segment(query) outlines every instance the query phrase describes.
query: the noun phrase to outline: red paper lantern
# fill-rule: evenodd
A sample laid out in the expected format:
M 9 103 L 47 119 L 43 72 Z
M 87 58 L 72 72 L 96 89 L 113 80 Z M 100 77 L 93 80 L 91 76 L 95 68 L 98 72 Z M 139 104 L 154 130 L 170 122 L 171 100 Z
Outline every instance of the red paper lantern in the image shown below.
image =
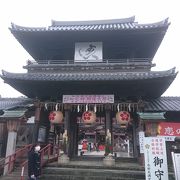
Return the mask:
M 52 111 L 51 113 L 50 111 L 49 118 L 50 122 L 53 124 L 61 124 L 63 121 L 63 113 L 60 111 Z
M 84 123 L 89 124 L 90 123 L 91 124 L 95 122 L 96 120 L 96 114 L 92 111 L 85 111 L 82 115 L 82 121 L 83 119 Z
M 121 111 L 116 113 L 116 118 L 118 122 L 119 122 L 122 127 L 125 126 L 125 128 L 128 124 L 130 120 L 130 113 L 126 111 Z

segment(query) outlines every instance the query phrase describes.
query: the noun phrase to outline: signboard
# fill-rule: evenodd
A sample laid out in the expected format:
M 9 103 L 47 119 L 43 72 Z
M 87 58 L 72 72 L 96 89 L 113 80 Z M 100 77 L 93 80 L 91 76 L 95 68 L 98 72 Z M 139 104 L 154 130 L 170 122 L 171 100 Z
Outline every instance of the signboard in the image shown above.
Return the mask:
M 99 103 L 97 104 L 104 103 L 114 103 L 114 95 L 63 95 L 63 103 Z
M 144 139 L 145 133 L 142 131 L 140 131 L 139 134 L 139 143 L 140 149 L 140 153 L 144 153 Z
M 102 62 L 102 42 L 77 42 L 79 43 L 75 43 L 75 54 L 74 56 L 75 62 Z
M 180 136 L 180 123 L 175 123 L 161 122 L 160 124 L 159 122 L 158 129 L 158 135 L 163 136 Z
M 167 161 L 166 148 L 165 139 L 162 137 L 144 137 L 144 148 L 145 164 L 146 180 L 168 180 L 168 174 Z
M 173 167 L 174 167 L 175 178 L 176 180 L 180 180 L 180 153 L 176 153 L 172 152 Z
M 44 143 L 46 140 L 46 127 L 42 126 L 40 128 L 39 126 L 38 137 L 38 142 L 40 142 Z

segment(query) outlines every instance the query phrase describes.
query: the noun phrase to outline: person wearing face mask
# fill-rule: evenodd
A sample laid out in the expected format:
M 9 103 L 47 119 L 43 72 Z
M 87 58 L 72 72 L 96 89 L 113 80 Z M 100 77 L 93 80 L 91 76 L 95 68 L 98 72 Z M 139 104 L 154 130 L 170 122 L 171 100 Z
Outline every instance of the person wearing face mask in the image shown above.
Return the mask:
M 40 160 L 40 152 L 39 154 L 40 149 L 40 145 L 36 144 L 38 145 L 34 145 L 31 149 L 28 154 L 28 174 L 29 180 L 39 180 L 37 179 L 40 174 L 41 169 Z

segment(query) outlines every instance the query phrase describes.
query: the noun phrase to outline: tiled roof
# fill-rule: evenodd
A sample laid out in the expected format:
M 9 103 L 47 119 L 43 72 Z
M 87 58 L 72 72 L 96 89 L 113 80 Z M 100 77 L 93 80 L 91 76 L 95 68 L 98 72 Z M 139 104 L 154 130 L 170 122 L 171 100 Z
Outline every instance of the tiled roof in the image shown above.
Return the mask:
M 145 112 L 157 112 L 174 111 L 179 111 L 180 113 L 180 96 L 176 97 L 174 97 L 162 96 L 162 97 L 148 101 L 147 103 L 146 101 Z M 33 102 L 33 100 L 28 98 L 0 98 L 0 110 L 5 110 L 10 109 L 14 107 L 18 107 L 20 106 L 22 107 Z
M 139 24 L 133 20 L 135 20 L 135 19 L 134 15 L 133 17 L 122 19 L 103 20 L 85 21 L 52 21 L 52 25 L 48 27 L 27 27 L 19 26 L 15 24 L 12 23 L 11 30 L 20 31 L 65 31 L 94 31 L 113 30 L 127 30 L 146 29 L 152 29 L 162 27 L 168 27 L 169 24 L 168 19 L 168 18 L 162 21 L 156 23 L 144 24 Z
M 18 107 L 25 106 L 32 103 L 32 100 L 27 98 L 0 98 L 0 110 L 6 110 Z
M 162 111 L 160 112 L 165 111 L 180 111 L 180 97 L 160 97 L 160 98 L 152 100 L 146 103 L 145 111 Z
M 138 112 L 138 114 L 140 118 L 140 119 L 147 120 L 151 120 L 149 119 L 153 120 L 154 119 L 156 120 L 159 119 L 157 120 L 164 119 L 166 118 L 164 116 L 165 112 L 155 113 L 150 112 L 152 113 L 150 113 Z
M 166 77 L 170 77 L 168 76 L 175 78 L 177 73 L 176 71 L 175 73 L 175 68 L 165 71 L 160 71 L 140 72 L 83 72 L 63 73 L 11 73 L 4 71 L 2 73 L 1 77 L 4 79 L 11 79 L 39 81 L 92 81 L 97 80 L 95 81 L 120 80 L 129 80 L 148 79 L 159 78 Z
M 26 113 L 27 109 L 23 109 L 21 110 L 15 110 L 11 111 L 13 110 L 8 111 L 4 111 L 4 114 L 0 116 L 0 118 L 4 118 L 2 119 L 7 118 L 9 118 L 7 119 L 12 118 L 20 118 L 24 116 L 25 116 L 25 111 Z

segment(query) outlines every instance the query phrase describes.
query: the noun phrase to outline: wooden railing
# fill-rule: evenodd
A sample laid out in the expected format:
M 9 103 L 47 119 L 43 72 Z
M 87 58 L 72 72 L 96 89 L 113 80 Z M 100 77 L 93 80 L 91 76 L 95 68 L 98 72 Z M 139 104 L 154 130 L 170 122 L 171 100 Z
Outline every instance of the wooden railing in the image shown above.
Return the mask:
M 29 60 L 27 61 L 27 65 L 45 65 L 49 64 L 54 65 L 72 65 L 72 64 L 76 65 L 81 64 L 81 65 L 86 64 L 94 64 L 92 63 L 97 64 L 123 64 L 121 63 L 125 64 L 128 63 L 126 64 L 133 63 L 151 63 L 152 59 L 153 58 L 127 58 L 123 59 L 102 59 L 101 61 L 97 62 L 89 60 L 78 61 L 70 60 L 62 60 L 64 59 L 58 60 L 41 60 L 33 61 Z
M 48 144 L 48 145 L 41 149 L 40 152 L 40 154 L 41 158 L 40 156 L 41 162 L 41 168 L 45 166 L 48 163 L 52 161 L 53 161 L 57 160 L 58 156 L 58 152 L 54 154 L 52 152 L 51 154 L 52 148 L 53 148 L 51 144 Z M 27 168 L 28 164 L 28 160 L 24 161 L 21 165 L 21 175 L 20 180 L 25 180 L 25 177 L 24 172 L 27 170 L 28 166 Z
M 17 160 L 19 158 L 24 156 L 25 154 L 25 157 L 27 153 L 32 146 L 32 144 L 28 144 L 30 145 L 27 145 L 22 148 L 18 149 L 15 153 L 4 158 L 0 160 L 0 169 L 1 175 L 5 174 L 4 175 L 8 174 L 12 172 L 14 168 L 14 164 Z M 6 168 L 6 172 L 5 170 Z

